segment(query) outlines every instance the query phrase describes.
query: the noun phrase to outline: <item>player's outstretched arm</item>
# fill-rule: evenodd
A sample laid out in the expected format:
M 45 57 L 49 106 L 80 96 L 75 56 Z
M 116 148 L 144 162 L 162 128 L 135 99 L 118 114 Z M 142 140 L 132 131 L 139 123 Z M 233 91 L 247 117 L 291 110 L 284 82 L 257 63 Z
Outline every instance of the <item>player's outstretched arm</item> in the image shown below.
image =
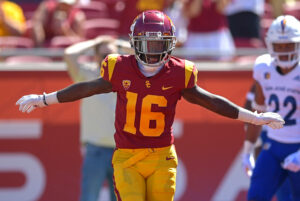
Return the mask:
M 19 109 L 20 111 L 29 113 L 33 111 L 36 107 L 44 107 L 53 104 L 57 103 L 70 102 L 94 95 L 96 94 L 107 93 L 112 91 L 112 87 L 110 83 L 101 78 L 85 82 L 82 82 L 71 85 L 64 89 L 54 92 L 47 94 L 45 93 L 41 95 L 34 94 L 22 96 L 16 103 L 16 105 L 19 105 Z
M 182 93 L 183 97 L 189 102 L 205 107 L 207 109 L 219 114 L 233 119 L 237 119 L 246 122 L 257 125 L 268 125 L 274 129 L 283 128 L 284 121 L 280 115 L 276 113 L 266 112 L 268 113 L 261 113 L 259 114 L 255 112 L 250 111 L 238 106 L 225 98 L 211 93 L 197 86 L 183 90 Z

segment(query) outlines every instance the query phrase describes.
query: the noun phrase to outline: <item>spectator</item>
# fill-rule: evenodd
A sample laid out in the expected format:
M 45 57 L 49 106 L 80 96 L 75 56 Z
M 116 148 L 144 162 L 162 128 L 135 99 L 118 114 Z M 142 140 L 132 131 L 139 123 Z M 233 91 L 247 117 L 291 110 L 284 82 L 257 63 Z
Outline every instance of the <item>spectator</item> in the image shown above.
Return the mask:
M 22 8 L 16 4 L 12 2 L 4 0 L 0 0 L 0 36 L 21 36 L 24 32 L 26 27 L 25 20 L 25 16 L 24 16 Z
M 284 14 L 283 5 L 288 1 L 286 0 L 269 0 L 269 4 L 271 5 L 272 9 L 273 17 L 275 18 L 279 16 Z
M 187 31 L 187 27 L 188 21 L 185 16 L 182 15 L 183 4 L 183 0 L 170 0 L 167 7 L 164 10 L 165 13 L 170 17 L 173 22 L 175 27 L 176 27 L 176 32 L 175 32 L 177 40 L 176 46 L 179 47 L 183 46 L 183 45 L 187 39 L 187 35 L 188 35 Z
M 34 15 L 33 26 L 33 38 L 37 46 L 49 45 L 51 39 L 55 36 L 65 36 L 76 39 L 84 37 L 83 24 L 85 20 L 85 16 L 84 13 L 75 7 L 76 0 L 56 0 L 58 1 L 50 0 L 44 0 L 39 6 Z
M 113 135 L 115 131 L 113 122 L 115 117 L 114 113 L 116 101 L 116 94 L 106 94 L 102 96 L 98 95 L 82 100 L 81 109 L 81 141 L 83 145 L 83 150 L 85 150 L 84 160 L 82 170 L 81 195 L 81 201 L 97 201 L 98 199 L 99 191 L 103 185 L 104 181 L 108 180 L 111 201 L 115 201 L 116 200 L 113 187 L 113 169 L 111 165 L 111 160 L 115 145 Z M 78 82 L 96 79 L 100 73 L 100 63 L 108 54 L 117 53 L 118 49 L 114 39 L 107 36 L 100 36 L 99 38 L 77 43 L 69 47 L 65 51 L 65 59 L 70 76 L 74 82 Z M 94 60 L 95 62 L 89 65 L 79 63 L 79 56 L 90 50 L 94 50 Z M 130 48 L 129 42 L 127 47 Z M 127 44 L 125 41 L 123 44 Z
M 215 53 L 220 55 L 211 57 L 215 59 L 228 58 L 227 56 L 223 58 L 222 54 L 230 55 L 234 53 L 235 48 L 234 43 L 229 30 L 227 24 L 226 18 L 223 12 L 225 8 L 228 3 L 228 0 L 190 0 L 185 2 L 184 9 L 184 14 L 190 21 L 188 27 L 188 37 L 186 42 L 184 46 L 187 48 L 192 48 L 199 51 L 203 53 Z
M 247 0 L 249 1 L 241 0 L 235 0 L 230 2 L 226 8 L 226 13 L 230 30 L 233 37 L 234 38 L 238 38 L 251 39 L 255 38 L 260 40 L 260 20 L 262 15 L 264 11 L 264 0 Z
M 146 10 L 158 10 L 162 11 L 170 5 L 175 0 L 124 0 L 125 4 L 125 7 L 121 15 L 122 23 L 120 23 L 119 32 L 121 37 L 125 39 L 129 39 L 128 35 L 130 31 L 130 27 L 131 23 L 137 15 Z

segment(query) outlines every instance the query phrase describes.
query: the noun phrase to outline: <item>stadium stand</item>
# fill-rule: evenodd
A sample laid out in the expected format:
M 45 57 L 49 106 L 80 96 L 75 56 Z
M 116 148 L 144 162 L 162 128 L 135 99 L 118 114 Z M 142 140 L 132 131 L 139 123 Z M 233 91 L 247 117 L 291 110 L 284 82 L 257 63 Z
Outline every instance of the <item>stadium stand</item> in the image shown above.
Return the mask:
M 44 56 L 35 56 L 29 55 L 26 55 L 22 56 L 14 56 L 8 57 L 5 59 L 5 63 L 9 64 L 13 64 L 30 63 L 30 62 L 33 63 L 38 63 L 42 62 L 44 63 L 49 62 L 47 63 L 52 62 L 52 59 L 48 57 Z
M 118 20 L 110 18 L 96 18 L 98 19 L 93 19 L 87 20 L 84 24 L 84 30 L 86 35 L 85 35 L 87 39 L 91 39 L 96 37 L 100 35 L 110 35 L 116 37 L 118 37 L 118 30 L 117 32 L 120 23 Z
M 79 5 L 75 6 L 84 12 L 87 20 L 91 19 L 100 18 L 108 18 L 109 16 L 109 10 L 106 4 L 100 1 L 93 1 L 88 4 L 84 5 Z
M 30 38 L 17 36 L 7 36 L 3 37 L 0 37 L 0 47 L 3 48 L 30 48 L 34 47 L 34 43 L 33 42 Z

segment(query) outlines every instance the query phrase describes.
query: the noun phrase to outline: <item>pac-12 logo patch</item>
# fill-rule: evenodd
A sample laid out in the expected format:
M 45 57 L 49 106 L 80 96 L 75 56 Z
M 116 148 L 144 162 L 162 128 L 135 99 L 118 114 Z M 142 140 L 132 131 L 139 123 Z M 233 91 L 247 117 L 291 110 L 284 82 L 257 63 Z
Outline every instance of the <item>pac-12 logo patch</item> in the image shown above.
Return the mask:
M 268 79 L 266 80 L 270 79 L 270 73 L 268 72 L 267 71 L 264 75 L 265 79 Z
M 128 90 L 131 84 L 131 81 L 129 80 L 124 80 L 123 79 L 122 84 L 125 90 Z

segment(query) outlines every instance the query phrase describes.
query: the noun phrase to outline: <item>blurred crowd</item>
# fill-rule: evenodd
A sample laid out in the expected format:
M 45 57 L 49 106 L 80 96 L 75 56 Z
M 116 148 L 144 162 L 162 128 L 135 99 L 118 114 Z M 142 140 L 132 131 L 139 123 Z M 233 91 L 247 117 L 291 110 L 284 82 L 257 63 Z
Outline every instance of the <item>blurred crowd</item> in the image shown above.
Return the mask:
M 83 41 L 94 38 L 100 35 L 109 35 L 116 38 L 129 39 L 128 35 L 132 21 L 137 14 L 145 10 L 152 9 L 162 10 L 171 18 L 176 27 L 177 41 L 177 46 L 193 49 L 200 54 L 207 53 L 209 55 L 217 53 L 218 57 L 213 57 L 213 59 L 226 59 L 226 55 L 232 53 L 238 48 L 250 48 L 265 47 L 264 40 L 264 36 L 266 31 L 273 19 L 282 14 L 290 14 L 300 19 L 300 3 L 295 0 L 195 0 L 29 0 L 25 1 L 19 0 L 0 0 L 1 7 L 0 12 L 0 47 L 5 48 L 32 48 L 36 47 L 51 48 L 64 48 L 77 42 Z M 222 57 L 222 53 L 227 53 L 223 56 Z M 192 55 L 189 59 L 193 59 Z

